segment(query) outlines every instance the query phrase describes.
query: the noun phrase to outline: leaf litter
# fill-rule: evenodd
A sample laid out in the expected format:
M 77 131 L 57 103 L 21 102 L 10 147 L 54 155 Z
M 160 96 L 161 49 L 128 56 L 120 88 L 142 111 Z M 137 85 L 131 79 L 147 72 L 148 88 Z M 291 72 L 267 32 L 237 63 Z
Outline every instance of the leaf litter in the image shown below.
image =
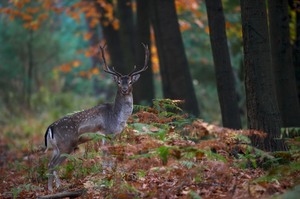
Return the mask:
M 250 146 L 251 142 L 249 136 L 254 135 L 264 137 L 265 133 L 252 130 L 234 130 L 207 123 L 199 119 L 192 119 L 179 111 L 174 114 L 168 114 L 167 110 L 162 108 L 150 108 L 138 111 L 128 120 L 128 125 L 121 134 L 104 146 L 98 141 L 92 141 L 83 145 L 69 157 L 67 161 L 60 167 L 59 173 L 62 178 L 62 186 L 58 189 L 54 189 L 57 193 L 65 190 L 72 191 L 84 189 L 85 191 L 81 198 L 216 198 L 268 198 L 276 196 L 280 199 L 282 194 L 300 182 L 300 167 L 298 159 L 291 159 L 295 165 L 292 169 L 284 164 L 279 164 L 274 154 L 264 152 Z M 20 151 L 9 150 L 6 142 L 0 140 L 0 198 L 33 198 L 50 194 L 47 190 L 47 165 L 50 154 L 45 154 L 41 147 L 30 147 L 31 149 Z

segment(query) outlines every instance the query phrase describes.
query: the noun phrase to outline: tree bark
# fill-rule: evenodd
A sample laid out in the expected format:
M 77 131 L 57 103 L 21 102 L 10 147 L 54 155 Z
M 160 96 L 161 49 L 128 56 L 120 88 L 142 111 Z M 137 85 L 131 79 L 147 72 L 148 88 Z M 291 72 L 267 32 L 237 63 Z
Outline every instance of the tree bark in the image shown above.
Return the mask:
M 120 32 L 119 30 L 120 38 L 120 43 L 119 45 L 122 51 L 124 63 L 118 67 L 123 67 L 119 69 L 123 74 L 127 74 L 131 71 L 133 70 L 133 66 L 135 65 L 135 42 L 136 44 L 135 37 L 135 32 L 133 20 L 132 5 L 131 0 L 118 0 L 117 3 L 118 12 L 118 16 L 120 24 Z
M 274 84 L 274 79 L 272 76 L 271 59 L 267 19 L 266 8 L 266 2 L 259 0 L 241 0 L 242 28 L 243 33 L 244 49 L 245 82 L 246 94 L 246 100 L 248 123 L 249 128 L 252 129 L 261 130 L 267 133 L 267 137 L 264 139 L 254 136 L 252 138 L 252 144 L 261 149 L 269 151 L 286 150 L 286 147 L 282 139 L 280 139 L 280 129 L 282 125 L 279 111 L 276 100 L 276 96 Z
M 100 22 L 102 27 L 102 32 L 104 37 L 106 41 L 107 47 L 110 57 L 111 65 L 117 69 L 121 68 L 124 65 L 123 56 L 120 46 L 121 41 L 120 40 L 119 34 L 119 30 L 115 29 L 112 24 L 112 21 L 106 17 L 105 16 L 106 11 L 101 6 L 97 1 L 98 0 L 94 0 L 98 12 L 103 14 L 101 14 Z
M 151 16 L 155 34 L 155 38 L 158 52 L 161 76 L 162 77 L 163 89 L 164 97 L 167 98 L 184 100 L 185 102 L 183 106 L 184 110 L 197 116 L 199 112 L 197 101 L 194 90 L 187 60 L 185 53 L 178 22 L 175 6 L 174 0 L 154 0 L 151 2 L 152 8 L 152 12 Z
M 137 23 L 136 27 L 137 29 L 136 33 L 137 37 L 136 54 L 136 62 L 138 67 L 143 66 L 145 53 L 142 47 L 141 43 L 148 44 L 150 49 L 151 48 L 150 37 L 150 0 L 138 0 L 136 1 L 137 5 Z M 149 59 L 149 63 L 148 64 L 149 68 L 142 74 L 142 78 L 140 79 L 138 84 L 136 84 L 133 93 L 134 91 L 134 101 L 139 104 L 146 104 L 150 105 L 154 96 L 153 74 L 151 68 L 151 59 Z
M 300 100 L 300 8 L 295 8 L 296 12 L 296 40 L 294 44 L 293 55 L 294 59 L 294 63 L 296 78 L 297 85 L 298 97 L 299 102 Z
M 226 127 L 236 129 L 241 129 L 241 123 L 238 104 L 237 95 L 235 84 L 234 75 L 232 70 L 230 58 L 229 51 L 227 44 L 227 39 L 225 27 L 225 19 L 221 0 L 206 0 L 207 13 L 208 17 L 211 44 L 213 56 L 217 85 L 218 95 L 220 103 L 222 118 L 223 126 Z
M 288 9 L 288 2 L 285 0 L 269 0 L 268 2 L 270 33 L 271 48 L 272 58 L 272 65 L 273 67 L 276 86 L 276 91 L 279 109 L 280 111 L 283 124 L 284 127 L 293 127 L 300 126 L 300 107 L 299 105 L 295 74 L 293 63 L 292 50 L 290 42 L 289 22 Z

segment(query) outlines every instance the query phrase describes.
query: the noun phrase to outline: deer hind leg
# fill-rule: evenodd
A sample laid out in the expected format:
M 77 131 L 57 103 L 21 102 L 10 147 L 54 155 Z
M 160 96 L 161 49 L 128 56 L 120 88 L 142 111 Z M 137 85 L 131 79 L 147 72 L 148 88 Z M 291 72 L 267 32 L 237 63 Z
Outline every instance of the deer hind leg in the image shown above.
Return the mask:
M 52 192 L 53 191 L 53 187 L 52 183 L 53 185 L 54 176 L 56 176 L 57 175 L 55 169 L 56 166 L 55 163 L 59 158 L 60 156 L 60 151 L 56 144 L 52 143 L 53 149 L 53 154 L 48 166 L 49 173 L 48 176 L 48 190 Z
M 49 168 L 50 174 L 48 180 L 48 190 L 52 191 L 53 189 L 52 184 L 54 179 L 57 188 L 61 185 L 60 180 L 56 170 L 58 166 L 62 164 L 67 157 L 66 156 L 62 156 L 62 154 L 70 154 L 73 150 L 73 148 L 67 144 L 65 144 L 67 145 L 61 148 L 59 148 L 56 144 L 54 148 L 53 156 L 49 164 Z
M 60 156 L 63 154 L 70 154 L 73 150 L 73 149 L 68 142 L 63 143 L 63 145 L 57 145 L 57 141 L 55 137 L 53 139 L 49 134 L 48 139 L 53 149 L 53 152 L 52 157 L 49 163 L 48 168 L 49 172 L 48 177 L 48 190 L 52 192 L 53 190 L 53 180 L 55 180 L 56 187 L 58 188 L 60 185 L 60 181 L 56 170 L 58 165 L 59 166 L 66 158 L 66 156 Z

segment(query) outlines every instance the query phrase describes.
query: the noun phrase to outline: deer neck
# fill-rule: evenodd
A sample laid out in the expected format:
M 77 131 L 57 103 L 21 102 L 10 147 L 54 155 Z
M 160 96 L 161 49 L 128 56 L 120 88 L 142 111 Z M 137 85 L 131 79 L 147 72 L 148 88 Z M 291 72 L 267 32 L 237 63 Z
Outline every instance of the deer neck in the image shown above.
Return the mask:
M 132 113 L 133 109 L 133 99 L 132 92 L 126 95 L 121 94 L 121 93 L 122 92 L 118 91 L 115 99 L 114 106 L 113 110 L 115 115 L 117 116 L 119 121 L 122 122 L 126 122 L 129 117 Z

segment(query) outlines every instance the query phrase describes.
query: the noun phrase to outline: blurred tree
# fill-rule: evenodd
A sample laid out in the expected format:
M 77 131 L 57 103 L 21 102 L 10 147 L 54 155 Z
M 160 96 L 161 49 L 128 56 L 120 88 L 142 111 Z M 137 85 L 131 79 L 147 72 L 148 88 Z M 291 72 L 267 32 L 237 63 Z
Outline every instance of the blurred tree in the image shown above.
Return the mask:
M 298 94 L 298 99 L 300 103 L 300 2 L 297 0 L 289 0 L 289 4 L 291 9 L 296 13 L 296 22 L 295 26 L 296 32 L 296 37 L 293 48 L 293 58 L 296 77 L 297 88 Z
M 221 0 L 206 0 L 207 13 L 208 17 L 210 38 L 211 42 L 213 56 L 216 76 L 217 86 L 222 116 L 223 127 L 226 127 L 236 129 L 241 129 L 241 123 L 238 104 L 237 98 L 237 94 L 235 86 L 235 82 L 230 59 L 229 50 L 227 44 L 227 38 L 225 28 L 225 19 Z
M 120 42 L 119 46 L 121 49 L 123 56 L 123 61 L 124 61 L 121 66 L 115 66 L 118 67 L 121 72 L 121 73 L 126 74 L 133 70 L 133 66 L 135 65 L 135 42 L 136 44 L 135 37 L 135 27 L 133 19 L 132 3 L 131 0 L 117 0 L 117 10 L 118 18 L 120 23 L 119 30 Z
M 32 30 L 29 30 L 29 38 L 27 42 L 27 50 L 28 62 L 25 66 L 26 75 L 25 78 L 25 102 L 27 106 L 28 109 L 31 109 L 31 104 L 32 90 L 33 74 L 34 70 L 36 70 L 34 66 L 34 57 L 33 53 L 34 49 L 33 44 L 33 34 Z
M 267 133 L 267 136 L 264 140 L 256 136 L 252 136 L 252 142 L 254 146 L 268 151 L 285 150 L 287 149 L 282 139 L 280 139 L 280 129 L 282 125 L 279 111 L 276 100 L 276 96 L 274 82 L 272 75 L 271 58 L 271 51 L 270 47 L 266 8 L 266 2 L 259 0 L 241 0 L 242 28 L 243 32 L 244 50 L 245 83 L 246 91 L 246 99 L 248 123 L 249 128 L 252 129 L 261 130 Z
M 177 99 L 184 100 L 184 109 L 189 112 L 197 116 L 199 112 L 197 101 L 187 60 L 179 27 L 175 5 L 174 0 L 153 0 L 151 6 L 152 4 L 151 13 L 153 26 L 155 35 L 155 39 L 158 52 L 160 66 L 160 70 L 162 79 L 163 87 L 163 91 L 164 97 L 173 99 Z
M 102 13 L 100 16 L 100 21 L 102 29 L 103 34 L 106 41 L 107 46 L 110 57 L 111 65 L 114 67 L 119 68 L 123 66 L 124 64 L 124 60 L 121 47 L 120 48 L 121 40 L 119 34 L 119 22 L 115 17 L 115 13 L 112 2 L 111 0 L 103 1 L 100 2 L 96 0 L 94 0 L 98 13 Z
M 138 67 L 143 66 L 144 62 L 144 58 L 145 54 L 141 44 L 142 43 L 149 45 L 151 48 L 150 39 L 150 0 L 137 0 L 137 13 L 136 21 L 137 19 L 136 30 L 136 63 Z M 153 77 L 151 60 L 150 58 L 148 64 L 149 68 L 142 75 L 143 77 L 139 80 L 139 84 L 136 84 L 134 90 L 134 101 L 139 104 L 150 104 L 154 98 L 154 92 Z
M 295 74 L 292 55 L 292 50 L 290 42 L 289 20 L 288 11 L 288 2 L 285 0 L 269 0 L 268 3 L 269 25 L 270 29 L 270 36 L 272 59 L 272 63 L 274 74 L 276 86 L 276 91 L 279 109 L 280 111 L 283 124 L 284 127 L 293 127 L 300 126 L 300 109 L 297 92 Z

